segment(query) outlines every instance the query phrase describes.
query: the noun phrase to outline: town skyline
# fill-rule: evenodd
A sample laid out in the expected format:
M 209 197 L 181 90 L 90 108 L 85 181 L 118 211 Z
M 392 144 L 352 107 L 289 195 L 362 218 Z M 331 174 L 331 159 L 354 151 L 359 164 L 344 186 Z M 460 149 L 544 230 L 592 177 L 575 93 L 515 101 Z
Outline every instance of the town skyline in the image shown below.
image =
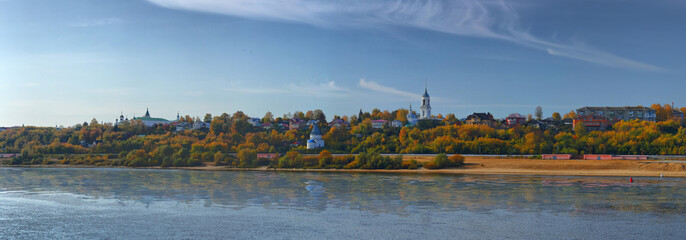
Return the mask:
M 643 2 L 581 1 L 542 2 L 533 0 L 511 1 L 424 1 L 415 3 L 384 1 L 354 1 L 344 4 L 332 1 L 294 1 L 292 7 L 280 7 L 269 2 L 234 1 L 229 3 L 211 0 L 206 2 L 157 0 L 141 1 L 126 0 L 106 3 L 72 0 L 61 3 L 41 0 L 0 0 L 0 112 L 0 126 L 68 126 L 93 119 L 110 123 L 122 110 L 127 117 L 142 116 L 148 106 L 156 117 L 173 118 L 178 113 L 195 117 L 242 111 L 252 117 L 262 117 L 268 110 L 278 117 L 288 112 L 322 109 L 329 116 L 354 114 L 359 111 L 407 109 L 411 105 L 418 112 L 425 81 L 432 96 L 432 115 L 453 113 L 460 118 L 475 112 L 489 112 L 501 119 L 512 113 L 533 114 L 538 105 L 547 117 L 554 112 L 564 113 L 586 106 L 649 106 L 656 103 L 684 106 L 686 50 L 679 46 L 686 34 L 675 22 L 686 22 L 686 4 L 678 1 Z

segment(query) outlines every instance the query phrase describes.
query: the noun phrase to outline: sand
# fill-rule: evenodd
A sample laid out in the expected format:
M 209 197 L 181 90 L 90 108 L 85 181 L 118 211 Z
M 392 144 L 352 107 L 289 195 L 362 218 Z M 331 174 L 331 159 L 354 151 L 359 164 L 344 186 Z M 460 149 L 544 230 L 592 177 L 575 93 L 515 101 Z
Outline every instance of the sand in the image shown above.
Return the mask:
M 686 161 L 644 160 L 551 160 L 529 159 L 516 159 L 481 157 L 466 157 L 464 166 L 457 168 L 430 170 L 421 168 L 410 170 L 406 169 L 398 170 L 324 169 L 273 169 L 265 167 L 255 168 L 230 168 L 223 166 L 216 166 L 210 165 L 198 167 L 165 168 L 169 169 L 178 169 L 212 171 L 296 171 L 319 172 L 365 172 L 400 173 L 413 173 L 428 174 L 432 173 L 445 174 L 476 174 L 499 175 L 544 175 L 589 176 L 614 176 L 637 177 L 659 177 L 662 173 L 663 177 L 686 177 Z M 433 157 L 425 156 L 405 156 L 406 161 L 414 159 L 420 162 L 429 162 Z M 97 167 L 95 166 L 71 166 L 50 165 L 34 167 Z M 162 169 L 159 167 L 148 167 L 152 169 Z
M 579 176 L 609 176 L 644 177 L 649 176 L 658 178 L 661 174 L 665 177 L 686 177 L 686 162 L 678 161 L 650 160 L 551 160 L 529 159 L 512 159 L 477 157 L 466 157 L 464 166 L 457 168 L 430 170 L 426 169 L 402 170 L 367 170 L 353 169 L 349 170 L 341 169 L 271 169 L 265 168 L 237 169 L 220 166 L 191 167 L 181 169 L 202 170 L 238 170 L 261 171 L 297 171 L 320 172 L 375 172 L 398 173 L 429 173 L 452 174 L 480 174 L 503 175 L 556 175 Z M 431 157 L 406 157 L 406 160 L 414 159 L 420 162 L 430 161 Z

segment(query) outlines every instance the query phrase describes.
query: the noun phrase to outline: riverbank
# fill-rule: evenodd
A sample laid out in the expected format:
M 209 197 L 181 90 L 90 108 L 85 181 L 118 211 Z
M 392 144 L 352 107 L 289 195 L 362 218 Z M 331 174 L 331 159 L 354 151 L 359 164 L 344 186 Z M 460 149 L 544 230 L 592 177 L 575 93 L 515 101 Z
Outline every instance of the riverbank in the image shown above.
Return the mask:
M 177 169 L 207 171 L 283 171 L 306 172 L 367 172 L 385 173 L 454 174 L 514 175 L 549 175 L 572 176 L 615 176 L 638 177 L 659 177 L 662 173 L 663 177 L 686 177 L 686 161 L 644 160 L 557 160 L 523 159 L 494 158 L 484 157 L 466 157 L 464 166 L 457 168 L 429 170 L 421 168 L 417 169 L 377 170 L 355 169 L 277 169 L 264 167 L 256 168 L 231 168 L 224 166 L 178 167 L 169 168 L 153 167 L 147 167 L 143 169 Z M 100 166 L 66 165 L 37 165 L 32 167 L 98 167 Z M 430 161 L 431 157 L 406 157 L 406 160 L 414 159 L 420 162 Z
M 233 170 L 244 171 L 248 170 L 255 171 L 291 171 L 314 172 L 367 172 L 390 173 L 416 173 L 465 174 L 504 175 L 549 175 L 572 176 L 615 176 L 638 177 L 659 177 L 662 173 L 663 177 L 686 177 L 686 161 L 640 160 L 551 160 L 529 159 L 506 159 L 498 158 L 466 157 L 464 166 L 457 168 L 429 170 L 425 169 L 370 170 L 360 169 L 284 169 L 258 168 L 244 169 L 228 168 L 220 166 L 190 167 L 180 169 L 215 171 L 229 171 Z M 416 159 L 420 161 L 425 159 Z

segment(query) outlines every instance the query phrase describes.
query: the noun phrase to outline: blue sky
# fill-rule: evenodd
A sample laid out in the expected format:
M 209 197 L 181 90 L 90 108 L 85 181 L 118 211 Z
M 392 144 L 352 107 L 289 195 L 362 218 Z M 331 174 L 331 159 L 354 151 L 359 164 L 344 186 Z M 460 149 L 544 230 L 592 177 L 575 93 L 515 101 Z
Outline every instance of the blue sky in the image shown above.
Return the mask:
M 510 113 L 531 114 L 539 104 L 547 117 L 554 112 L 564 113 L 583 106 L 619 106 L 674 102 L 678 106 L 686 106 L 686 46 L 686 1 L 565 0 L 553 1 L 535 0 L 513 1 L 480 0 L 444 1 L 355 1 L 291 0 L 287 1 L 149 0 L 94 1 L 90 0 L 0 0 L 0 126 L 29 125 L 49 126 L 60 125 L 68 126 L 94 118 L 111 123 L 122 111 L 128 116 L 142 116 L 148 106 L 154 117 L 175 118 L 176 114 L 199 116 L 241 110 L 251 116 L 262 117 L 267 110 L 279 116 L 289 112 L 322 109 L 328 116 L 356 114 L 359 110 L 407 108 L 411 104 L 417 109 L 427 80 L 434 114 L 454 113 L 461 118 L 473 112 L 490 112 L 500 119 Z

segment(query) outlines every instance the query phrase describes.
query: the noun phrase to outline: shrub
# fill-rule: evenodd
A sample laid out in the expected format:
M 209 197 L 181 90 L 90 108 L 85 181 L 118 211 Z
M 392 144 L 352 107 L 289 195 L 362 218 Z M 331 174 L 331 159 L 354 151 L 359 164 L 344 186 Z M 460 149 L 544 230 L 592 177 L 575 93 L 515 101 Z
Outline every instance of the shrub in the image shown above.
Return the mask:
M 424 168 L 431 169 L 439 169 L 453 167 L 458 167 L 464 164 L 464 157 L 461 155 L 456 154 L 450 157 L 447 157 L 446 153 L 441 153 L 437 155 L 436 156 L 431 162 L 424 164 Z
M 457 154 L 455 154 L 451 156 L 450 155 L 449 160 L 450 160 L 453 167 L 458 167 L 463 165 L 464 163 L 465 157 L 461 155 Z

